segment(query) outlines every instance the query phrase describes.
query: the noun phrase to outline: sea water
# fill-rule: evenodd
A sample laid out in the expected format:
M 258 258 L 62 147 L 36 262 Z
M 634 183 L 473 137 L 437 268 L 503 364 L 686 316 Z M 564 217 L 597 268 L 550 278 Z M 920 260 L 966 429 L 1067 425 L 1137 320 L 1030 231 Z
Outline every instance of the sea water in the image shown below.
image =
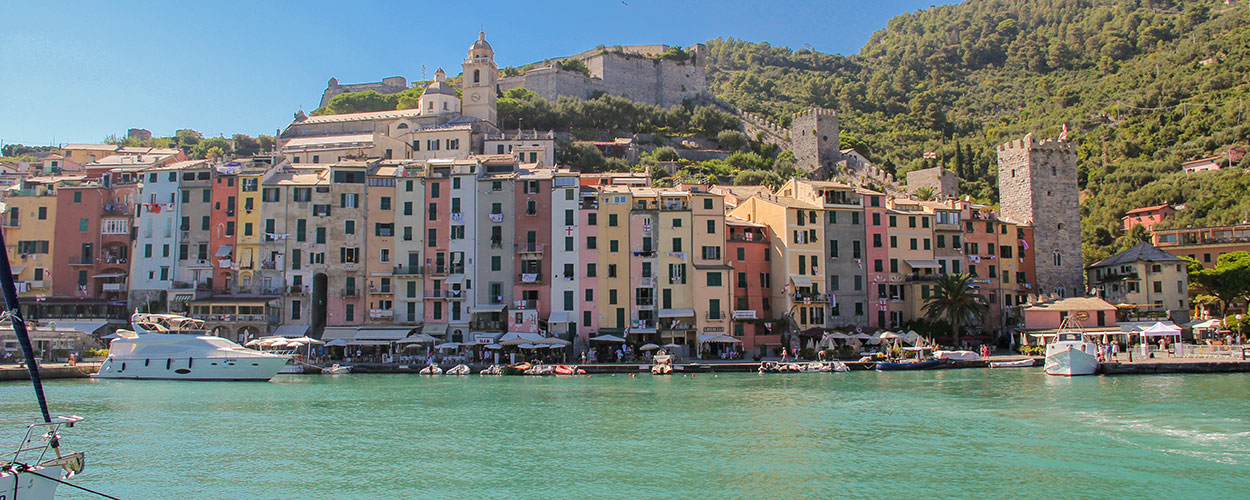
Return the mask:
M 88 452 L 88 467 L 74 482 L 126 499 L 173 498 L 371 499 L 376 498 L 900 498 L 1250 498 L 1250 374 L 1232 374 L 1061 378 L 1045 376 L 1037 369 L 913 371 L 755 375 L 536 377 L 425 377 L 406 375 L 279 376 L 269 383 L 61 380 L 46 384 L 53 413 L 82 415 L 88 419 L 64 433 L 66 448 Z M 29 384 L 0 383 L 0 419 L 36 415 Z M 62 487 L 63 498 L 97 498 Z

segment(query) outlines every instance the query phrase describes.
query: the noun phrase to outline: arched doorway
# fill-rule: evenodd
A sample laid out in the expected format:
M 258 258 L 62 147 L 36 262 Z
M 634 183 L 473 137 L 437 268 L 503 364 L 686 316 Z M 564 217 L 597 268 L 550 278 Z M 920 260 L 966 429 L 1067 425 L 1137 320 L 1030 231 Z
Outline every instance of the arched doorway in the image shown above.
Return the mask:
M 237 334 L 237 340 L 240 344 L 259 337 L 259 331 L 255 327 L 249 326 L 239 327 Z

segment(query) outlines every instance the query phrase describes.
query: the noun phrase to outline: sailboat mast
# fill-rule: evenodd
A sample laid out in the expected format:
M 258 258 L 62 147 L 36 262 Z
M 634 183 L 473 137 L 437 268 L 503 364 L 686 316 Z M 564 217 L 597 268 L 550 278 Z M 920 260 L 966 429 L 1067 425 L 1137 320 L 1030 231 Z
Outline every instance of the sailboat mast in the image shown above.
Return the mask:
M 5 249 L 5 258 L 0 260 L 0 291 L 4 295 L 6 313 L 22 350 L 27 366 L 44 422 L 51 422 L 50 415 L 44 393 L 38 364 L 22 313 L 15 286 L 12 276 L 12 271 L 8 257 L 3 231 L 0 231 L 0 248 Z

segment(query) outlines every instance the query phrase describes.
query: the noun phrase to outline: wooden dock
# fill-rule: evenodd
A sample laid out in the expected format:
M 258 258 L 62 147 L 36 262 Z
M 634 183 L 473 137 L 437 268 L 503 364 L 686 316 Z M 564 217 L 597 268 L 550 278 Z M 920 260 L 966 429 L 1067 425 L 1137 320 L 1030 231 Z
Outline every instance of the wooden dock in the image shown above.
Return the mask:
M 1108 375 L 1153 374 L 1202 373 L 1223 373 L 1250 372 L 1250 361 L 1243 361 L 1238 359 L 1216 360 L 1201 358 L 1178 358 L 1151 358 L 1129 362 L 1109 362 L 1100 364 L 1100 373 Z

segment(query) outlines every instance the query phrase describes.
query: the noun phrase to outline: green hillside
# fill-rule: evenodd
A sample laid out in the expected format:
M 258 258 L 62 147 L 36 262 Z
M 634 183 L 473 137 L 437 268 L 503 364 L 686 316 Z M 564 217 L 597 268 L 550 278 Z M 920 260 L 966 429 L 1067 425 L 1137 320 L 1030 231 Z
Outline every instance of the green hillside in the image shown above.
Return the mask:
M 1249 134 L 1243 107 L 1250 67 L 1250 7 L 1211 1 L 974 0 L 959 5 L 935 7 L 898 16 L 876 33 L 857 55 L 840 56 L 725 38 L 709 41 L 709 82 L 715 94 L 745 110 L 759 113 L 787 125 L 789 114 L 812 105 L 836 109 L 842 117 L 844 146 L 854 146 L 884 168 L 900 173 L 925 166 L 923 152 L 939 152 L 938 162 L 961 173 L 966 193 L 982 199 L 995 198 L 995 146 L 1028 133 L 1056 137 L 1065 122 L 1071 130 L 1070 139 L 1078 144 L 1087 260 L 1099 259 L 1129 240 L 1118 233 L 1119 219 L 1127 209 L 1166 202 L 1186 204 L 1190 209 L 1179 213 L 1176 224 L 1212 224 L 1246 220 L 1250 207 L 1241 171 L 1187 176 L 1179 171 L 1180 162 L 1246 144 Z

